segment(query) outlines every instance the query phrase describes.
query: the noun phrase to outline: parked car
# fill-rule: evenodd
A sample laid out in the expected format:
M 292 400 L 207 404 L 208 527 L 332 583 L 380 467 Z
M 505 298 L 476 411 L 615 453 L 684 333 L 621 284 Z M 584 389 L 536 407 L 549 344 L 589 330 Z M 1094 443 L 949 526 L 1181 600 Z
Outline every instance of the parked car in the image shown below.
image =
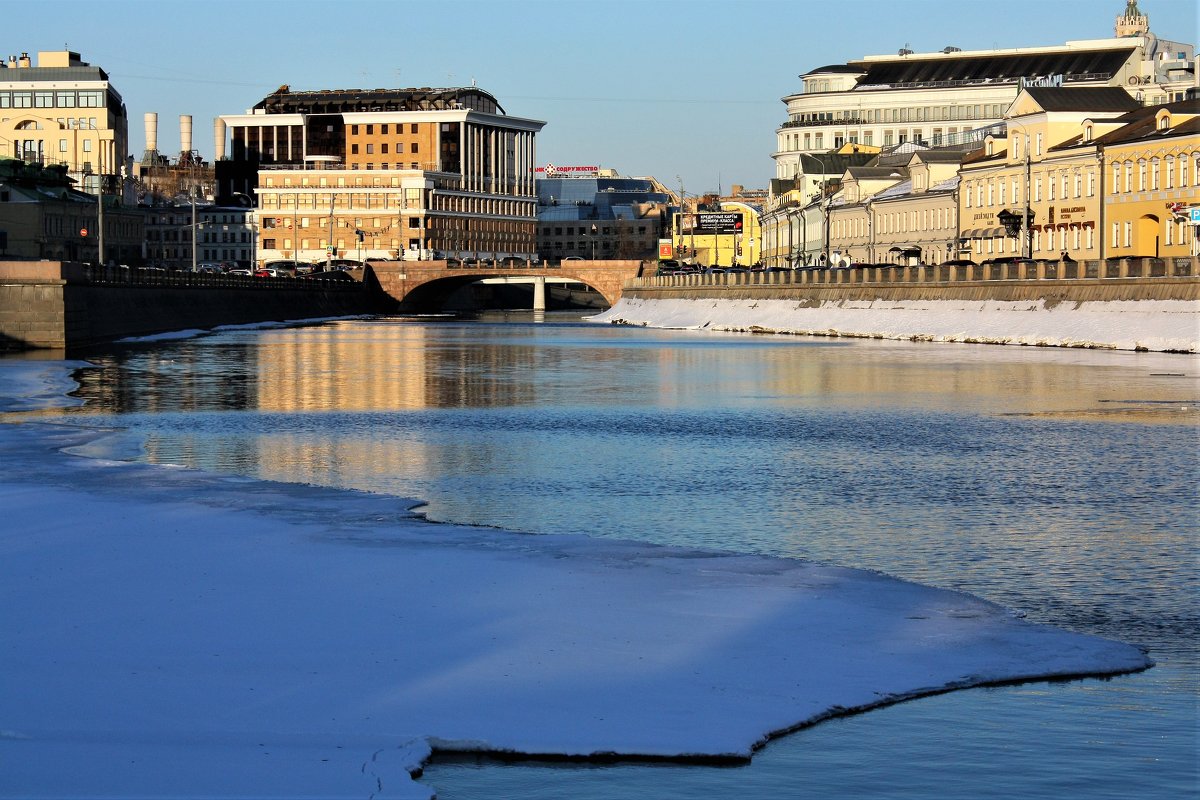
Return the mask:
M 252 274 L 249 269 L 240 268 L 230 269 L 227 274 L 230 275 L 251 276 Z
M 258 269 L 254 273 L 254 277 L 279 277 L 279 272 L 276 268 L 270 267 L 263 267 Z
M 568 256 L 564 258 L 563 257 L 562 261 L 580 261 L 585 260 L 581 257 L 577 256 Z

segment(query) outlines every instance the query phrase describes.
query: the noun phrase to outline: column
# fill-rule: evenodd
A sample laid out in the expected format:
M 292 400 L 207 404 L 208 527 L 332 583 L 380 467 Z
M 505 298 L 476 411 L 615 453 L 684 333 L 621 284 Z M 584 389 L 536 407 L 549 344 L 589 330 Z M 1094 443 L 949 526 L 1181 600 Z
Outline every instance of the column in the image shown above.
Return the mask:
M 546 311 L 545 293 L 546 285 L 546 280 L 544 276 L 536 276 L 534 280 L 533 305 L 532 311 Z

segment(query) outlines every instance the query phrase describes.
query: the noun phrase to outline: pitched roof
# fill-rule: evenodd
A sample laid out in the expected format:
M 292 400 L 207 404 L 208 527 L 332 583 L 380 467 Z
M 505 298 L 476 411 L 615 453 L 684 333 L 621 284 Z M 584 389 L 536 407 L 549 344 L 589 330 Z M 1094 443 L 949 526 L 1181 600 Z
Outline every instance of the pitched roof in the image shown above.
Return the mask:
M 858 84 L 859 90 L 880 86 L 900 87 L 945 84 L 951 82 L 955 85 L 979 83 L 1000 84 L 1016 84 L 1021 77 L 1062 74 L 1069 80 L 1095 80 L 1094 75 L 1112 76 L 1130 59 L 1135 48 L 1132 44 L 1126 49 L 1067 50 L 1056 52 L 997 52 L 984 55 L 970 54 L 907 56 L 892 59 L 849 62 L 853 66 L 865 67 L 868 73 Z
M 1121 87 L 1031 87 L 1026 90 L 1029 96 L 1046 112 L 1100 112 L 1129 111 L 1141 108 L 1140 104 Z

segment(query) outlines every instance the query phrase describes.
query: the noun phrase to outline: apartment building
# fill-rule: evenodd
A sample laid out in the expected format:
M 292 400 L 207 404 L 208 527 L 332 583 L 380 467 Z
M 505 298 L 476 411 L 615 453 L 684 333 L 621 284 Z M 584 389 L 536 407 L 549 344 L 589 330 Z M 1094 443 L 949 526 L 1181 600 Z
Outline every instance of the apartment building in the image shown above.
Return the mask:
M 328 258 L 531 258 L 536 254 L 537 194 L 534 177 L 535 139 L 544 122 L 509 116 L 492 95 L 477 87 L 435 89 L 294 91 L 284 85 L 245 114 L 219 116 L 215 126 L 218 197 L 231 197 L 241 193 L 256 198 L 257 259 L 319 261 Z
M 123 101 L 104 70 L 81 60 L 79 53 L 68 51 L 46 51 L 37 53 L 36 66 L 27 52 L 0 62 L 0 158 L 11 158 L 42 165 L 65 165 L 67 175 L 80 188 L 95 193 L 103 177 L 106 192 L 119 192 L 118 176 L 126 175 L 128 168 L 128 115 Z

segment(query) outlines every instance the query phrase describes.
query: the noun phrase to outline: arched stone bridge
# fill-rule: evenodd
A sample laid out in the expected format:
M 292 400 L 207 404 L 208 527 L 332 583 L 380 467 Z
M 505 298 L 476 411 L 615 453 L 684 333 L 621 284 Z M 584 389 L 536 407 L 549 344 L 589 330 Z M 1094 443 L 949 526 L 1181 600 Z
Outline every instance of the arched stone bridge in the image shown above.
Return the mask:
M 381 289 L 398 303 L 402 309 L 440 307 L 441 301 L 462 286 L 489 278 L 509 277 L 534 278 L 540 277 L 566 279 L 580 282 L 599 292 L 610 307 L 620 298 L 625 280 L 653 275 L 654 263 L 635 260 L 568 260 L 564 262 L 475 264 L 438 261 L 367 261 L 365 280 L 370 281 L 373 274 Z

